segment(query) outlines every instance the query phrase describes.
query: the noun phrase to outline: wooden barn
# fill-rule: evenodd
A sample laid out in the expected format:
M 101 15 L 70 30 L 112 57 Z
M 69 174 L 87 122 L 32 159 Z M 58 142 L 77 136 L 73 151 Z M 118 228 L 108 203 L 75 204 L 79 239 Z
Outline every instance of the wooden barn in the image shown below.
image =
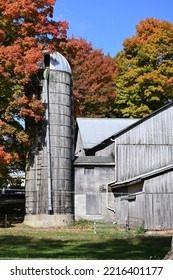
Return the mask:
M 114 197 L 112 193 L 108 193 L 106 190 L 108 182 L 115 180 L 115 171 L 114 143 L 111 139 L 112 136 L 126 127 L 136 122 L 136 120 L 128 119 L 86 118 L 77 118 L 76 122 L 77 126 L 76 141 L 74 169 L 75 179 L 75 220 L 85 219 L 89 220 L 110 221 L 115 220 L 115 216 L 112 208 L 114 205 Z
M 116 135 L 114 139 L 115 147 L 115 180 L 108 184 L 109 187 L 114 194 L 115 200 L 114 204 L 116 220 L 118 225 L 122 225 L 131 228 L 137 228 L 142 226 L 147 230 L 156 230 L 173 229 L 173 101 L 167 105 L 127 128 Z

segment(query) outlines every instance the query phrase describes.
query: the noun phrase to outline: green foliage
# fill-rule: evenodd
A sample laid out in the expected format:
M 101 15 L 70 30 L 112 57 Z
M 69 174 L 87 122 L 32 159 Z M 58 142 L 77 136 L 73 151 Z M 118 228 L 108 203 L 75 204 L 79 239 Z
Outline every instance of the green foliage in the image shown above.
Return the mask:
M 136 35 L 131 38 L 127 38 L 124 42 L 123 46 L 124 46 L 123 50 L 116 55 L 116 64 L 117 68 L 115 78 L 115 86 L 117 91 L 116 104 L 116 112 L 119 116 L 130 117 L 143 117 L 173 100 L 173 25 L 166 21 L 162 21 L 148 17 L 146 20 L 140 21 L 136 28 Z
M 139 226 L 141 227 L 137 228 L 136 233 L 139 234 L 144 234 L 145 231 L 143 226 Z

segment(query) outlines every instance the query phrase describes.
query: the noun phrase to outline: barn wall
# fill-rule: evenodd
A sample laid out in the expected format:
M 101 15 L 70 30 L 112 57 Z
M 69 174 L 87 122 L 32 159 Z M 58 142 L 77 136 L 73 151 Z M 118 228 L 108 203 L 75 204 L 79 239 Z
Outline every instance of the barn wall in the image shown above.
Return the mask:
M 120 181 L 126 180 L 126 179 L 135 177 L 136 176 L 142 174 L 144 174 L 155 169 L 159 169 L 161 167 L 171 164 L 173 161 L 173 145 L 157 145 L 150 144 L 152 145 L 143 144 L 137 145 L 139 144 L 130 145 L 126 144 L 128 145 L 117 145 L 117 152 L 116 156 L 117 162 L 116 168 L 117 180 Z
M 122 181 L 164 166 L 173 162 L 173 131 L 172 127 L 173 111 L 173 105 L 165 110 L 162 111 L 154 115 L 147 119 L 128 131 L 117 137 L 115 144 L 115 150 L 116 168 L 115 172 L 117 181 Z
M 110 157 L 114 158 L 115 150 L 114 146 L 115 147 L 114 143 L 113 142 L 112 144 L 111 144 L 108 146 L 100 150 L 96 151 L 95 155 L 98 156 L 112 156 Z
M 120 136 L 117 139 L 117 144 L 163 144 L 161 145 L 168 144 L 173 145 L 173 132 L 172 128 L 173 110 L 173 106 L 170 107 L 160 112 L 159 113 L 152 116 L 139 124 L 132 129 L 124 133 Z
M 115 209 L 116 213 L 115 218 L 118 225 L 127 226 L 128 222 L 129 222 L 130 227 L 135 228 L 141 227 L 142 221 L 145 223 L 143 225 L 145 230 L 158 230 L 173 229 L 173 170 L 164 174 L 159 175 L 153 178 L 147 179 L 144 182 L 142 187 L 142 183 L 126 187 L 127 188 L 119 188 L 114 191 L 115 199 Z M 137 197 L 131 200 L 127 200 L 130 195 Z
M 145 220 L 145 228 L 149 230 L 173 229 L 173 171 L 169 172 L 161 175 L 145 181 L 144 185 L 145 195 L 145 207 L 146 211 Z
M 83 145 L 80 131 L 78 129 L 76 144 L 75 151 L 75 155 L 76 157 L 81 156 L 85 156 L 85 151 Z
M 99 166 L 95 166 L 85 167 L 81 166 L 75 168 L 75 219 L 78 220 L 82 219 L 95 220 L 114 220 L 114 213 L 106 209 L 106 193 L 107 183 L 114 180 L 114 167 Z M 112 192 L 109 195 L 109 203 L 113 204 L 114 198 Z
M 143 192 L 143 184 L 141 183 L 139 184 L 134 185 L 127 187 L 119 188 L 114 190 L 115 204 L 115 210 L 116 214 L 115 215 L 115 219 L 118 225 L 121 226 L 131 228 L 138 228 L 143 225 L 145 214 L 144 200 L 145 196 Z M 133 198 L 132 200 L 132 196 L 133 194 Z
M 102 163 L 105 164 L 104 166 L 90 165 L 89 166 L 85 163 L 81 166 L 76 166 L 74 171 L 75 179 L 75 213 L 75 219 L 78 220 L 82 219 L 106 221 L 107 220 L 114 220 L 114 215 L 112 211 L 106 209 L 106 192 L 107 184 L 115 179 L 115 170 L 114 165 L 106 166 L 106 163 L 104 161 L 104 157 L 111 157 L 112 159 L 111 165 L 114 161 L 114 141 L 108 146 L 96 151 L 91 153 L 90 155 L 102 158 Z M 75 155 L 79 158 L 86 155 L 86 162 L 87 160 L 87 152 L 90 153 L 90 151 L 84 151 L 82 140 L 81 138 L 80 131 L 78 131 Z M 109 207 L 114 208 L 114 197 L 112 193 L 108 194 Z

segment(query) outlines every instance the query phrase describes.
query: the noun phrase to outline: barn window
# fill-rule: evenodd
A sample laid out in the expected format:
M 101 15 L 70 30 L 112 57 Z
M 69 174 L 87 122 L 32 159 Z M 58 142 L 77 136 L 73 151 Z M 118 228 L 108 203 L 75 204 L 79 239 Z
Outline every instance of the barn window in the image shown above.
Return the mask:
M 44 60 L 45 68 L 50 66 L 50 54 L 45 54 L 44 56 Z

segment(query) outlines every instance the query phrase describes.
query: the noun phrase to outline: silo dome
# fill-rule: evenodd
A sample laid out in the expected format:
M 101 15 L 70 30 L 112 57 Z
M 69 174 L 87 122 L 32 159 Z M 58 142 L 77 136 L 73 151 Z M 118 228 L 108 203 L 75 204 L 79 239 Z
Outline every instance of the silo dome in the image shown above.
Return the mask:
M 50 70 L 54 70 L 62 72 L 66 72 L 71 74 L 71 68 L 68 62 L 65 57 L 58 52 L 56 52 L 51 54 L 50 55 Z

